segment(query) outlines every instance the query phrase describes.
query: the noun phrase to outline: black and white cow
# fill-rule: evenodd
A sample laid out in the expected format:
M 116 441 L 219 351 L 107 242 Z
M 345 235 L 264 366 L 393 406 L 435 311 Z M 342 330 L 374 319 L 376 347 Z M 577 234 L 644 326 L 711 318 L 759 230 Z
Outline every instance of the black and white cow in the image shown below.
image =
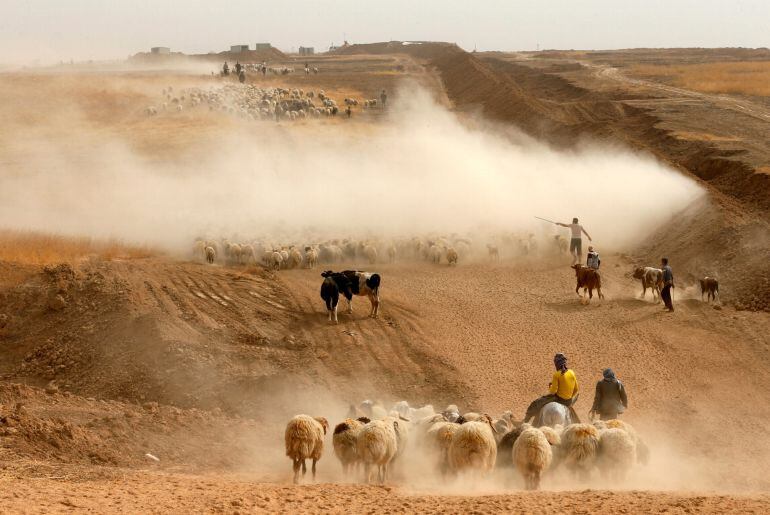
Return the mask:
M 369 297 L 371 305 L 370 317 L 376 318 L 378 314 L 379 302 L 379 290 L 381 279 L 380 274 L 358 271 L 347 270 L 342 272 L 325 271 L 321 274 L 324 279 L 321 289 L 321 297 L 326 303 L 330 321 L 337 321 L 337 307 L 340 293 L 348 300 L 348 313 L 352 313 L 352 299 L 353 295 Z

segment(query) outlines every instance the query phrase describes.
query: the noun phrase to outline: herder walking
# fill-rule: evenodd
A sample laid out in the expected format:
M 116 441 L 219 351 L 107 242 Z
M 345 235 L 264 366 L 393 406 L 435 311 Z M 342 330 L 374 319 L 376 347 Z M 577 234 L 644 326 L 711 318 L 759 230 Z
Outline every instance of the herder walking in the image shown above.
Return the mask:
M 661 297 L 665 303 L 665 307 L 669 312 L 673 312 L 674 310 L 672 299 L 671 289 L 674 288 L 674 281 L 672 269 L 670 268 L 668 258 L 664 257 L 661 260 L 661 266 L 663 273 L 663 283 L 664 285 L 661 291 Z
M 624 386 L 616 377 L 612 369 L 606 368 L 603 372 L 603 379 L 597 382 L 594 400 L 591 410 L 591 415 L 599 415 L 601 420 L 610 420 L 615 419 L 624 412 L 628 405 L 627 395 Z
M 592 241 L 592 239 L 585 229 L 578 222 L 578 218 L 573 218 L 572 223 L 568 224 L 560 223 L 556 222 L 556 225 L 562 226 L 570 229 L 571 233 L 570 245 L 569 250 L 573 257 L 573 265 L 582 261 L 582 234 L 586 235 L 589 241 Z

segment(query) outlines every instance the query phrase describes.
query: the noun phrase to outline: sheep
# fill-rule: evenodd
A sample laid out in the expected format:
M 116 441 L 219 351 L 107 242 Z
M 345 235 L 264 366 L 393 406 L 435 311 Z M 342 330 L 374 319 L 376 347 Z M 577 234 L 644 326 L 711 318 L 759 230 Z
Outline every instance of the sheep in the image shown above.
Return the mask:
M 429 449 L 436 453 L 437 459 L 437 464 L 439 469 L 442 474 L 446 474 L 449 470 L 449 450 L 456 431 L 462 426 L 459 424 L 442 420 L 431 425 L 427 431 L 425 437 Z
M 467 470 L 478 471 L 483 475 L 491 471 L 495 464 L 497 453 L 497 445 L 494 437 L 495 431 L 491 419 L 488 415 L 484 415 L 484 420 L 469 422 L 461 425 L 454 433 L 448 452 L 449 465 L 454 472 L 461 472 Z
M 376 248 L 370 245 L 366 245 L 363 250 L 364 257 L 366 258 L 369 264 L 376 264 L 377 260 L 377 252 Z
M 312 459 L 312 474 L 315 481 L 316 465 L 323 452 L 323 441 L 328 429 L 328 421 L 322 417 L 311 417 L 307 415 L 295 415 L 286 426 L 285 437 L 286 455 L 292 459 L 294 476 L 293 481 L 296 485 L 299 481 L 300 466 L 304 477 L 306 470 L 305 460 Z
M 148 116 L 153 116 L 157 114 L 157 109 L 153 106 L 148 106 L 145 110 L 145 114 Z
M 242 250 L 240 245 L 234 243 L 225 245 L 225 251 L 231 263 L 240 264 L 241 254 Z
M 457 252 L 453 247 L 449 247 L 446 252 L 446 258 L 449 266 L 457 265 L 458 257 L 459 257 Z
M 298 249 L 292 248 L 289 253 L 288 268 L 297 268 L 301 266 L 303 258 L 301 254 Z
M 649 456 L 650 452 L 648 447 L 640 437 L 634 428 L 628 423 L 618 419 L 612 419 L 604 422 L 606 429 L 618 428 L 627 432 L 632 438 L 635 444 L 638 463 L 647 464 L 649 460 Z
M 500 261 L 500 257 L 499 250 L 497 246 L 491 244 L 487 244 L 488 253 L 490 261 L 498 262 Z
M 255 254 L 253 246 L 249 244 L 241 244 L 241 250 L 239 256 L 239 262 L 244 262 L 242 263 L 249 264 L 255 262 Z
M 283 258 L 280 252 L 274 251 L 268 251 L 265 257 L 266 263 L 270 269 L 275 270 L 279 270 L 283 262 Z
M 599 439 L 599 432 L 594 425 L 583 423 L 568 425 L 561 434 L 561 459 L 569 469 L 577 472 L 584 477 L 588 477 L 596 462 Z
M 597 464 L 604 478 L 616 478 L 623 482 L 627 473 L 633 466 L 637 459 L 636 452 L 636 444 L 633 435 L 623 429 L 611 427 L 600 432 L 597 456 Z
M 334 453 L 339 460 L 342 466 L 344 475 L 347 475 L 352 467 L 356 465 L 359 461 L 359 457 L 357 451 L 357 440 L 358 432 L 368 421 L 368 419 L 362 417 L 362 420 L 349 418 L 335 427 L 332 440 L 333 444 Z M 361 422 L 365 419 L 367 422 Z
M 539 429 L 530 427 L 524 430 L 515 441 L 512 450 L 512 460 L 519 473 L 524 477 L 526 490 L 538 490 L 540 486 L 541 475 L 550 466 L 553 459 L 553 452 L 550 444 L 545 434 Z
M 551 446 L 556 446 L 560 445 L 561 441 L 561 437 L 559 432 L 555 429 L 549 426 L 541 426 L 539 429 L 545 436 Z
M 397 428 L 400 422 L 393 420 L 374 420 L 364 425 L 358 432 L 356 443 L 356 448 L 359 458 L 364 464 L 365 482 L 370 483 L 372 479 L 371 474 L 373 464 L 378 467 L 378 480 L 382 485 L 387 480 L 388 467 L 398 451 L 398 443 Z
M 525 429 L 532 427 L 529 423 L 525 423 L 516 426 L 508 432 L 504 434 L 497 444 L 497 457 L 498 457 L 496 465 L 499 468 L 512 467 L 512 462 L 509 458 L 511 454 L 513 446 L 520 435 Z
M 213 246 L 206 246 L 205 249 L 204 248 L 207 263 L 212 264 L 214 263 L 216 255 L 216 252 Z
M 389 263 L 395 263 L 396 260 L 397 250 L 395 245 L 392 244 L 387 247 L 387 252 Z
M 441 258 L 442 253 L 440 248 L 436 245 L 434 245 L 430 247 L 429 252 L 429 259 L 432 263 L 436 264 L 440 264 Z
M 318 254 L 317 250 L 311 247 L 305 247 L 305 261 L 307 269 L 314 269 L 318 260 Z

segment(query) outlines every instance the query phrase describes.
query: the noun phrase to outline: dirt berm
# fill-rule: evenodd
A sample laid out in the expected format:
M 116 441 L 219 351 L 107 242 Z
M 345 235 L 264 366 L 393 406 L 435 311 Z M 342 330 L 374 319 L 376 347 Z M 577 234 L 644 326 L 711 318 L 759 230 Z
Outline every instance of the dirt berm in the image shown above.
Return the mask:
M 557 74 L 558 65 L 552 71 L 536 69 L 491 56 L 480 58 L 451 44 L 390 42 L 345 47 L 339 53 L 405 53 L 422 60 L 439 72 L 448 97 L 459 111 L 480 112 L 489 119 L 514 124 L 528 134 L 560 148 L 596 141 L 613 145 L 622 144 L 636 150 L 648 152 L 701 183 L 711 194 L 708 200 L 689 206 L 682 206 L 682 212 L 639 245 L 637 257 L 640 264 L 657 266 L 661 256 L 667 256 L 683 278 L 690 282 L 707 275 L 719 277 L 724 300 L 742 309 L 770 310 L 770 174 L 758 172 L 737 153 L 720 149 L 706 141 L 681 140 L 658 126 L 660 121 L 649 110 L 624 103 L 624 96 L 593 92 L 575 85 Z

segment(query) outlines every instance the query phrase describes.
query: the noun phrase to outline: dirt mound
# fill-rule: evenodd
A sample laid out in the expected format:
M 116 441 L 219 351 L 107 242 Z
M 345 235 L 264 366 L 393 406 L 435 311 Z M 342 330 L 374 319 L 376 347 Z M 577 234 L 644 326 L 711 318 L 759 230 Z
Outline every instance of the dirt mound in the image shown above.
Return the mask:
M 259 431 L 256 422 L 244 419 L 227 417 L 218 412 L 204 412 L 195 409 L 187 410 L 147 402 L 142 405 L 82 398 L 49 386 L 46 391 L 17 384 L 0 383 L 0 434 L 4 439 L 4 445 L 20 457 L 72 464 L 127 466 L 133 467 L 143 465 L 201 467 L 222 469 L 244 467 L 243 456 L 249 455 L 248 435 L 257 435 Z M 212 446 L 219 447 L 213 452 L 201 452 Z M 220 441 L 228 441 L 226 446 L 217 446 Z
M 320 306 L 315 285 L 300 300 L 270 273 L 254 268 L 251 273 L 193 264 L 177 264 L 150 259 L 122 262 L 87 262 L 76 268 L 66 265 L 40 269 L 21 283 L 1 291 L 7 320 L 1 336 L 5 357 L 0 368 L 4 378 L 43 386 L 53 381 L 62 388 L 85 396 L 141 402 L 152 401 L 187 407 L 216 408 L 252 415 L 267 405 L 282 411 L 281 391 L 293 395 L 327 395 L 356 402 L 363 395 L 375 395 L 383 383 L 383 370 L 393 370 L 393 377 L 386 381 L 389 393 L 414 396 L 415 384 L 424 387 L 418 397 L 446 400 L 462 386 L 452 379 L 453 371 L 428 348 L 414 325 L 400 325 L 387 320 L 342 333 L 339 327 L 329 328 L 322 318 L 311 314 Z M 382 365 L 381 361 L 390 349 L 404 354 L 399 362 Z M 393 341 L 382 347 L 383 356 L 372 355 L 366 342 Z M 345 353 L 345 359 L 332 359 L 332 354 Z M 399 374 L 409 369 L 409 376 Z

